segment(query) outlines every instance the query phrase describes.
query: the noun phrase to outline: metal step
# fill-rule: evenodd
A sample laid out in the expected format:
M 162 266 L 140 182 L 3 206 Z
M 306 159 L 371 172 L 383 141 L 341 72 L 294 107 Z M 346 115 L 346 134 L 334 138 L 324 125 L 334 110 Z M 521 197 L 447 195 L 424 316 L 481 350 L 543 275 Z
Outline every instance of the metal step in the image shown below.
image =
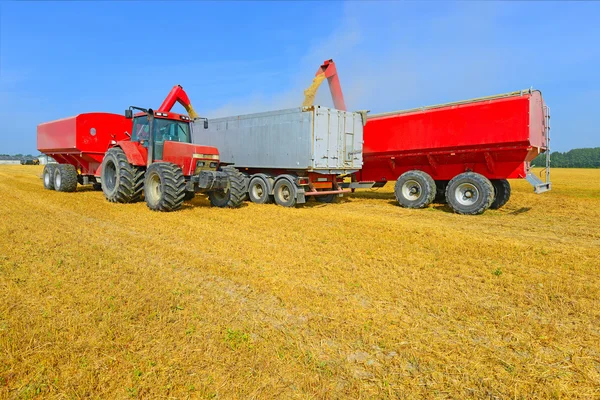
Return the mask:
M 539 178 L 535 175 L 533 173 L 529 172 L 526 176 L 526 180 L 534 187 L 534 191 L 537 195 L 538 194 L 551 190 L 551 183 L 549 182 L 544 182 Z

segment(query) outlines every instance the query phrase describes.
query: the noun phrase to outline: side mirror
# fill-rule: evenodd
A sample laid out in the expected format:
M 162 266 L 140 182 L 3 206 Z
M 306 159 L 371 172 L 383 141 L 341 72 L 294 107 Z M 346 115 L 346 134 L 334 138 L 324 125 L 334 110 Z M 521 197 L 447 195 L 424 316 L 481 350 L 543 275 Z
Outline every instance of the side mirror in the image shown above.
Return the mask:
M 125 118 L 130 119 L 134 118 L 133 117 L 133 113 L 131 109 L 127 109 L 126 111 L 125 109 Z
M 204 119 L 204 129 L 208 129 L 208 119 Z

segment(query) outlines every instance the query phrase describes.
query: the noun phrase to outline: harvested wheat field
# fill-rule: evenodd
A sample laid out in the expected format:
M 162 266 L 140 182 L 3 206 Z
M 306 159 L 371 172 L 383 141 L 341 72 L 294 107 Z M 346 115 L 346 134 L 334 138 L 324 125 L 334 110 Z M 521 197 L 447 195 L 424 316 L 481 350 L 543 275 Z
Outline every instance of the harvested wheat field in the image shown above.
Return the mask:
M 0 166 L 0 398 L 419 398 L 600 398 L 600 170 L 554 170 L 552 192 L 536 196 L 526 181 L 513 182 L 514 195 L 505 208 L 474 217 L 451 214 L 445 206 L 435 205 L 423 211 L 396 207 L 391 185 L 376 192 L 361 191 L 335 204 L 311 203 L 296 209 L 250 204 L 235 210 L 210 208 L 207 200 L 200 196 L 176 213 L 151 213 L 144 203 L 125 205 L 108 203 L 101 192 L 84 189 L 72 194 L 44 190 L 40 178 L 41 166 Z

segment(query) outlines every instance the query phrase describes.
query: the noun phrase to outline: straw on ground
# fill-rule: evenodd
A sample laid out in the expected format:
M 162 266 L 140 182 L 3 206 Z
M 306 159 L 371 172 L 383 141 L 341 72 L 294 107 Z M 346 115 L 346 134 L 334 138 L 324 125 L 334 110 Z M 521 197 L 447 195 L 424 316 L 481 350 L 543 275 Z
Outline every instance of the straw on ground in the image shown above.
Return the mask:
M 123 205 L 106 202 L 102 193 L 84 189 L 72 194 L 44 190 L 40 180 L 41 166 L 0 166 L 0 398 L 122 398 L 127 397 L 168 398 L 597 398 L 600 394 L 600 170 L 555 170 L 553 191 L 537 196 L 525 181 L 513 182 L 513 197 L 504 208 L 475 217 L 459 216 L 436 204 L 422 211 L 398 208 L 390 186 L 377 191 L 361 191 L 336 204 L 311 203 L 297 209 L 251 204 L 237 210 L 210 208 L 207 199 L 198 197 L 177 213 L 151 213 L 143 203 Z

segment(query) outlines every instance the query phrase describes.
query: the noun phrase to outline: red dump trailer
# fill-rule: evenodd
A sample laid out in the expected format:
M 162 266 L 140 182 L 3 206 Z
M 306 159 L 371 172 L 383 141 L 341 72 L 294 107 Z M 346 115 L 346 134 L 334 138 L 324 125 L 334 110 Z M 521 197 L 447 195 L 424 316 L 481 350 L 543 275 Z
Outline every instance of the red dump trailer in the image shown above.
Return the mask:
M 86 113 L 71 117 L 40 124 L 37 130 L 37 149 L 42 153 L 54 158 L 59 165 L 73 165 L 77 169 L 79 184 L 95 183 L 99 190 L 100 185 L 95 178 L 100 177 L 100 170 L 102 162 L 107 151 L 112 145 L 124 140 L 130 140 L 126 132 L 132 132 L 132 120 L 118 114 L 94 112 L 96 113 Z M 53 187 L 53 174 L 44 173 L 44 183 L 47 188 Z
M 463 214 L 479 214 L 490 208 L 499 208 L 507 202 L 510 196 L 510 186 L 507 179 L 528 179 L 537 194 L 551 189 L 548 156 L 544 182 L 530 171 L 530 162 L 542 152 L 549 152 L 549 108 L 545 105 L 540 91 L 532 89 L 439 105 L 373 115 L 369 115 L 364 129 L 363 168 L 353 175 L 351 188 L 381 187 L 389 181 L 396 181 L 395 194 L 400 205 L 411 208 L 422 208 L 430 204 L 436 196 L 438 200 L 447 202 L 454 211 Z

